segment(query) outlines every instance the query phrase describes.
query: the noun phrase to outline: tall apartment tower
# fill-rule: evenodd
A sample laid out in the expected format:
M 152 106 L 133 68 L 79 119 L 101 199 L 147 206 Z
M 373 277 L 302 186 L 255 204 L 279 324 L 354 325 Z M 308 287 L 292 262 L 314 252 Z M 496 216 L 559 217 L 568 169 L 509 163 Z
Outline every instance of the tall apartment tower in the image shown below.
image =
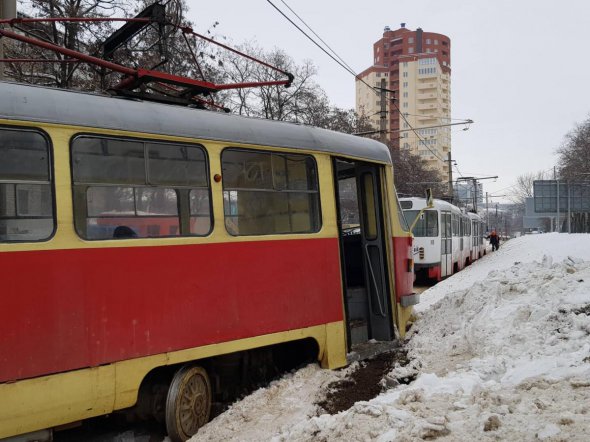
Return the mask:
M 387 92 L 387 98 L 396 98 L 395 103 L 387 102 L 387 138 L 393 149 L 406 149 L 423 158 L 431 169 L 436 169 L 446 178 L 449 164 L 446 160 L 451 148 L 450 127 L 430 127 L 450 123 L 450 73 L 450 39 L 445 35 L 424 31 L 420 28 L 414 31 L 408 30 L 403 22 L 400 29 L 395 30 L 385 27 L 382 38 L 373 44 L 374 61 L 373 65 L 358 75 L 364 81 L 356 80 L 356 113 L 369 117 L 376 129 L 380 128 L 381 104 L 379 94 L 366 85 L 380 87 L 382 78 L 386 80 L 386 88 L 394 92 Z M 420 136 L 421 141 L 410 128 L 411 125 Z M 399 113 L 404 113 L 405 119 Z

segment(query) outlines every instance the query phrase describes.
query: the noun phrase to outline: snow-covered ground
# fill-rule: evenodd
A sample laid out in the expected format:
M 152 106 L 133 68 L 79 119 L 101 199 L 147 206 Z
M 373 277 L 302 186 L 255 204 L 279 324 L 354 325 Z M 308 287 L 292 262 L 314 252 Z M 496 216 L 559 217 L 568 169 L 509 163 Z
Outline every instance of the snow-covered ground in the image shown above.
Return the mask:
M 328 383 L 346 376 L 357 367 L 351 366 L 342 371 L 321 370 L 313 364 L 253 393 L 205 426 L 192 440 L 257 441 L 264 440 L 287 441 L 337 441 L 346 440 L 405 441 L 437 438 L 442 441 L 459 440 L 590 441 L 590 235 L 545 234 L 521 237 L 503 244 L 500 250 L 485 257 L 468 268 L 422 293 L 422 302 L 416 310 L 418 318 L 410 333 L 407 345 L 411 362 L 405 367 L 395 367 L 387 376 L 394 379 L 417 375 L 412 383 L 388 389 L 368 402 L 358 402 L 348 410 L 333 415 L 323 414 L 315 404 L 325 396 Z

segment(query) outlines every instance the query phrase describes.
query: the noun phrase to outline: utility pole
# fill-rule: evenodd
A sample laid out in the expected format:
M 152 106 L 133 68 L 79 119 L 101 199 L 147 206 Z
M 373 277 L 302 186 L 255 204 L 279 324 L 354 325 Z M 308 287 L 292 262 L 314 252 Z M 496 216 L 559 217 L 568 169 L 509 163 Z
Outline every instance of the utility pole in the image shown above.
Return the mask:
M 571 184 L 569 180 L 566 180 L 567 189 L 568 195 L 567 201 L 568 217 L 568 234 L 571 234 L 571 192 L 570 187 L 571 189 Z
M 5 19 L 16 18 L 16 6 L 17 0 L 0 0 L 0 19 Z M 0 59 L 4 59 L 4 41 L 6 40 L 0 37 Z M 5 80 L 4 67 L 4 63 L 0 61 L 0 81 Z
M 453 202 L 454 198 L 453 186 L 452 169 L 452 161 L 451 152 L 449 151 L 447 156 L 448 168 L 448 190 L 451 204 Z
M 557 189 L 557 232 L 559 233 L 561 232 L 560 217 L 560 200 L 559 195 L 560 197 L 560 191 L 559 187 L 560 187 L 558 178 L 556 181 Z
M 475 178 L 472 180 L 474 191 L 474 212 L 477 213 L 477 181 Z
M 477 212 L 477 187 L 478 181 L 490 179 L 496 179 L 499 177 L 497 176 L 490 176 L 488 177 L 482 177 L 478 178 L 472 177 L 461 177 L 457 179 L 457 182 L 462 181 L 471 182 L 473 186 L 474 204 L 474 211 Z M 487 202 L 488 194 L 486 191 L 486 211 L 487 209 Z
M 495 222 L 495 227 L 493 228 L 497 229 L 498 227 L 498 203 L 496 203 L 495 212 L 495 218 L 494 216 Z
M 386 90 L 386 80 L 382 77 L 380 88 L 380 139 L 382 143 L 387 144 L 387 113 Z
M 488 198 L 489 196 L 488 192 L 486 192 L 486 231 L 490 232 L 489 231 L 489 202 Z

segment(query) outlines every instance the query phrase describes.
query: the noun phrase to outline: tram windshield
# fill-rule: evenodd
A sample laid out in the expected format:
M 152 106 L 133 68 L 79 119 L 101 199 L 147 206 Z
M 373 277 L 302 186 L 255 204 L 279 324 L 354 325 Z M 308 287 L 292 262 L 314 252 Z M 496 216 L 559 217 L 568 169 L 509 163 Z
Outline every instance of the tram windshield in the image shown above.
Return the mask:
M 438 212 L 435 210 L 426 210 L 421 215 L 413 231 L 415 237 L 434 237 L 438 236 Z M 404 210 L 404 215 L 409 225 L 413 223 L 420 212 L 419 210 Z

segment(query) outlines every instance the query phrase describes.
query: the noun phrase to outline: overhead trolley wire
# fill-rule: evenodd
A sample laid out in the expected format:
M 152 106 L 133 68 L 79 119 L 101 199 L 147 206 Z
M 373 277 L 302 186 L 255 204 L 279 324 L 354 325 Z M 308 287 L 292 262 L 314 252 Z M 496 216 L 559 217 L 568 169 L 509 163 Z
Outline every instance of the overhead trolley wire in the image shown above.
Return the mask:
M 322 42 L 330 51 L 332 51 L 334 55 L 331 54 L 308 34 L 270 0 L 266 1 L 278 12 L 304 35 L 316 46 L 350 74 L 363 83 L 377 94 L 379 94 L 376 89 L 365 81 L 357 74 L 354 71 L 315 31 L 283 0 L 279 0 Z M 426 147 L 435 157 L 441 161 L 447 161 L 442 158 L 426 144 L 424 139 L 419 135 L 414 127 L 410 124 L 405 115 L 401 112 L 394 99 L 391 99 L 391 102 L 410 129 L 420 141 L 422 145 Z
M 279 0 L 284 4 L 310 31 L 312 33 L 325 45 L 325 47 L 329 49 L 334 55 L 336 57 L 349 69 L 349 71 L 354 73 L 354 69 L 341 57 L 337 54 L 335 50 L 327 43 L 300 17 L 284 0 Z
M 324 42 L 329 49 L 334 52 L 335 56 L 331 54 L 323 47 L 318 43 L 289 17 L 279 8 L 270 0 L 266 1 L 287 20 L 294 26 L 316 46 L 350 74 L 363 83 L 372 90 L 376 93 L 378 93 L 375 88 L 371 86 L 365 81 L 361 78 L 354 71 L 346 62 L 339 60 L 336 58 L 343 59 L 337 55 L 335 51 L 334 51 Z M 283 0 L 281 0 L 283 4 L 289 8 L 289 10 L 293 12 L 308 28 L 312 32 L 317 35 Z M 322 42 L 324 41 L 318 36 Z

